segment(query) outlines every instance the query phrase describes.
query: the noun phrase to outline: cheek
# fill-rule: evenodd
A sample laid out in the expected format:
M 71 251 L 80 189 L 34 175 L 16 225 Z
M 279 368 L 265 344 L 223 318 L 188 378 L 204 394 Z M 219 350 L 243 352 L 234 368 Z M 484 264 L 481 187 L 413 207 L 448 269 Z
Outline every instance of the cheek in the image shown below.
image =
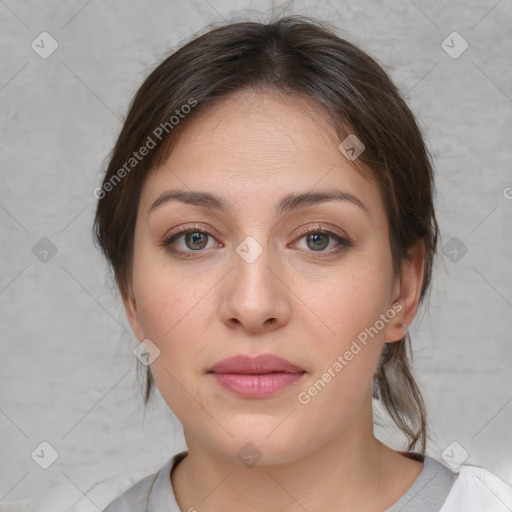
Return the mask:
M 204 305 L 204 301 L 200 300 L 205 296 L 188 283 L 185 285 L 179 281 L 161 277 L 155 280 L 150 279 L 149 275 L 138 288 L 138 316 L 146 336 L 151 339 L 163 350 L 171 349 L 174 341 L 185 335 L 185 340 L 194 333 L 190 330 L 196 328 L 195 319 Z
M 178 328 L 189 312 L 193 311 L 194 305 L 198 302 L 200 291 L 194 280 L 189 280 L 177 269 L 173 269 L 172 262 L 166 259 L 162 251 L 151 246 L 151 240 L 142 239 L 138 243 L 134 257 L 133 270 L 133 288 L 137 303 L 137 315 L 147 337 L 161 343 Z
M 160 350 L 160 354 L 151 365 L 151 372 L 156 385 L 169 408 L 183 420 L 195 402 L 190 399 L 189 393 L 196 394 L 194 387 L 190 383 L 190 371 L 197 363 L 197 353 L 204 349 L 195 341 L 203 338 L 198 333 L 205 328 L 200 324 L 204 319 L 202 312 L 204 292 L 200 286 L 192 284 L 194 280 L 185 280 L 165 274 L 164 269 L 155 265 L 146 267 L 151 269 L 140 274 L 140 279 L 135 278 L 136 274 L 134 268 L 134 289 L 138 302 L 137 313 L 146 338 L 150 339 Z M 198 415 L 201 411 L 195 411 Z
M 371 389 L 374 373 L 380 358 L 384 342 L 385 328 L 374 329 L 381 316 L 386 310 L 388 297 L 385 278 L 376 268 L 373 272 L 368 265 L 366 276 L 356 273 L 339 279 L 336 285 L 330 285 L 327 289 L 327 295 L 316 296 L 316 306 L 311 306 L 321 320 L 321 326 L 315 335 L 314 329 L 310 329 L 310 339 L 321 339 L 321 343 L 316 343 L 312 351 L 312 344 L 308 348 L 314 355 L 314 372 L 299 391 L 304 392 L 298 400 L 303 405 L 308 400 L 307 410 L 315 410 L 322 416 L 327 409 L 335 426 L 346 420 L 346 415 L 357 410 L 361 402 Z M 315 414 L 311 414 L 305 421 L 312 422 Z
M 158 381 L 163 382 L 164 389 L 176 387 L 176 382 L 170 377 L 169 373 L 182 382 L 190 369 L 202 365 L 197 356 L 205 351 L 210 341 L 207 335 L 211 330 L 208 324 L 214 316 L 209 291 L 212 285 L 203 279 L 198 279 L 197 272 L 193 274 L 167 260 L 155 251 L 145 251 L 141 250 L 134 262 L 133 281 L 134 291 L 137 302 L 137 315 L 145 336 L 151 340 L 160 350 L 160 356 L 152 363 L 151 370 L 159 387 Z
M 337 275 L 333 275 L 312 294 L 310 293 L 307 303 L 329 330 L 329 339 L 335 340 L 338 345 L 348 343 L 366 328 L 373 326 L 381 314 L 385 312 L 389 301 L 390 278 L 388 269 L 376 260 L 361 259 L 361 264 L 346 269 Z

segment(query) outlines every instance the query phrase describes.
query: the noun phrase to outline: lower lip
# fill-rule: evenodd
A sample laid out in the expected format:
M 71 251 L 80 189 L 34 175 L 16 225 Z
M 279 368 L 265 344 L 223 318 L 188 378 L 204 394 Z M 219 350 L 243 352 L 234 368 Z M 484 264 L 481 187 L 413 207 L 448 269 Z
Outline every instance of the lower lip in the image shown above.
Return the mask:
M 275 373 L 254 375 L 255 374 L 223 374 L 211 373 L 222 387 L 241 396 L 249 398 L 261 398 L 269 396 L 297 382 L 305 373 L 279 373 Z

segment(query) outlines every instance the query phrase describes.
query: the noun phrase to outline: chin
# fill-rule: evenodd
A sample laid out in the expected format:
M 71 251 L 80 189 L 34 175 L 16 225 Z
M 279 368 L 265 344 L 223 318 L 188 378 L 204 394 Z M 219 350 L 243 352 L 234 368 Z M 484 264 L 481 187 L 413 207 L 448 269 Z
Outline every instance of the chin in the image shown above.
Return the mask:
M 251 418 L 244 416 L 230 422 L 223 422 L 223 426 L 233 437 L 225 433 L 221 439 L 211 439 L 210 442 L 217 450 L 230 457 L 236 457 L 240 462 L 248 467 L 255 464 L 262 465 L 276 465 L 289 463 L 313 450 L 312 441 L 298 425 L 293 425 L 292 415 L 283 421 L 284 416 L 279 419 L 273 416 L 253 414 Z

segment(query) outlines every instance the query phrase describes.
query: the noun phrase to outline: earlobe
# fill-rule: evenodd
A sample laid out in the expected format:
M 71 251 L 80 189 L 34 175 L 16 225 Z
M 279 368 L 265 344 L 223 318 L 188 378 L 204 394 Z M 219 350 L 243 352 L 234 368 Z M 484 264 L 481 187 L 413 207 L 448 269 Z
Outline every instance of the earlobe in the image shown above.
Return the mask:
M 394 311 L 396 316 L 387 324 L 385 340 L 387 343 L 398 341 L 405 337 L 408 331 L 408 327 L 407 323 L 403 322 L 401 319 L 403 315 L 404 307 L 403 303 L 399 299 L 393 303 L 392 307 L 392 311 Z
M 400 341 L 407 333 L 407 328 L 412 322 L 418 308 L 423 283 L 425 256 L 425 246 L 423 240 L 420 240 L 413 248 L 409 250 L 409 259 L 402 264 L 401 273 L 395 287 L 395 300 L 393 305 L 396 312 L 397 308 L 396 303 L 402 305 L 394 318 L 387 326 L 385 340 L 388 342 Z

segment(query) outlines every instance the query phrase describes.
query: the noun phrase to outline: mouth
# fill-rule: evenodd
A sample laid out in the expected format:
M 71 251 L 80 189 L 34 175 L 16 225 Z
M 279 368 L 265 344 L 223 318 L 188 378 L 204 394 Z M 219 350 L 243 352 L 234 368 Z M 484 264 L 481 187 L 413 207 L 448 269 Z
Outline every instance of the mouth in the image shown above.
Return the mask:
M 306 371 L 298 366 L 291 363 L 285 359 L 269 354 L 263 354 L 255 357 L 240 355 L 231 357 L 218 362 L 208 371 L 220 386 L 236 395 L 248 398 L 263 398 L 274 394 L 290 386 L 302 378 Z

